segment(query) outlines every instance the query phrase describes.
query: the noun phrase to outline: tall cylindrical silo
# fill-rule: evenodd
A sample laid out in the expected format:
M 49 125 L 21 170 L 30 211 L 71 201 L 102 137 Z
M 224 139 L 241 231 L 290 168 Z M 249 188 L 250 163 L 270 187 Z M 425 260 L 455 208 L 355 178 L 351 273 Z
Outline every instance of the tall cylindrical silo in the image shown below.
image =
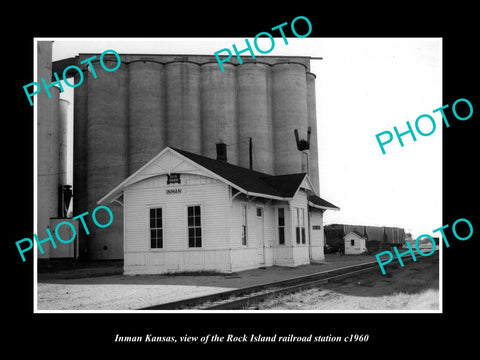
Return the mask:
M 201 113 L 201 79 L 200 66 L 194 63 L 182 61 L 168 63 L 165 65 L 166 105 L 166 125 L 167 129 L 166 134 L 167 146 L 177 147 L 193 153 L 202 154 L 202 136 Z
M 270 66 L 262 63 L 245 63 L 237 67 L 237 98 L 239 161 L 240 166 L 248 168 L 250 163 L 249 150 L 249 138 L 252 138 L 253 149 L 252 154 L 253 170 L 274 174 L 273 136 L 272 123 L 270 106 L 271 102 L 270 98 L 271 94 L 269 80 Z
M 298 130 L 300 139 L 307 139 L 308 120 L 307 109 L 307 91 L 305 69 L 304 65 L 296 63 L 279 63 L 272 66 L 273 75 L 272 79 L 273 95 L 274 140 L 275 148 L 275 173 L 278 175 L 303 172 L 305 169 L 305 156 L 297 149 L 297 145 L 295 140 L 294 129 Z
M 315 74 L 308 72 L 306 74 L 307 96 L 307 104 L 308 124 L 311 128 L 310 150 L 309 153 L 309 176 L 315 188 L 318 193 L 320 192 L 319 177 L 319 166 L 318 143 L 316 109 L 316 107 Z
M 104 71 L 97 63 L 95 68 L 98 78 L 94 79 L 93 74 L 89 71 L 88 90 L 87 156 L 87 181 L 89 221 L 90 234 L 87 239 L 89 259 L 118 259 L 123 258 L 123 210 L 120 205 L 115 203 L 108 205 L 113 214 L 113 223 L 106 228 L 97 227 L 90 218 L 97 205 L 97 201 L 128 176 L 128 150 L 127 146 L 128 136 L 128 70 L 126 65 L 122 63 L 119 68 L 112 72 Z M 103 210 L 97 213 L 97 221 L 101 224 L 108 224 L 110 218 L 107 212 Z M 117 66 L 116 60 L 109 60 L 105 57 L 103 62 L 107 68 L 112 69 Z
M 59 89 L 55 87 L 48 88 L 52 96 L 50 99 L 45 91 L 40 91 L 33 100 L 37 109 L 37 180 L 37 190 L 36 194 L 37 198 L 37 222 L 33 231 L 37 234 L 39 241 L 48 237 L 46 230 L 49 225 L 49 221 L 50 217 L 55 217 L 57 212 L 58 156 L 58 146 L 55 150 L 56 145 L 53 140 L 58 132 L 58 103 Z M 52 41 L 37 41 L 37 75 L 36 82 L 41 83 L 40 79 L 44 78 L 48 84 L 52 76 Z M 37 252 L 39 258 L 48 258 L 51 244 L 45 242 L 43 247 L 44 253 Z
M 87 211 L 87 126 L 88 117 L 87 110 L 88 86 L 88 72 L 86 69 L 83 73 L 83 80 L 82 84 L 76 87 L 74 91 L 74 110 L 73 133 L 73 194 L 73 215 L 75 216 L 83 213 Z M 86 234 L 80 230 L 78 235 L 79 243 L 79 257 L 83 258 L 87 256 Z M 76 72 L 74 81 L 77 85 L 82 77 Z
M 58 180 L 60 185 L 68 184 L 67 176 L 68 174 L 68 159 L 67 155 L 68 147 L 67 148 L 68 140 L 68 110 L 70 102 L 64 99 L 59 99 L 59 167 L 58 172 L 59 178 Z
M 201 85 L 202 103 L 201 107 L 202 119 L 203 149 L 203 155 L 212 158 L 216 158 L 216 143 L 221 142 L 227 144 L 227 161 L 235 165 L 239 165 L 238 152 L 238 147 L 236 91 L 236 66 L 229 64 L 224 64 L 224 72 L 221 71 L 217 63 L 209 63 L 201 65 Z
M 51 97 L 41 95 L 41 92 L 37 97 L 38 106 L 37 159 L 37 228 L 35 232 L 40 241 L 49 237 L 46 230 L 50 224 L 50 218 L 58 216 L 58 194 L 59 154 L 59 97 L 60 91 L 58 87 L 54 86 L 49 89 Z M 54 251 L 50 242 L 42 243 L 43 254 L 38 250 L 38 258 L 49 258 L 50 251 Z
M 165 106 L 165 82 L 164 69 L 162 64 L 156 62 L 146 61 L 133 62 L 128 65 L 129 73 L 129 93 L 128 97 L 129 101 L 128 150 L 128 171 L 130 175 L 150 160 L 162 150 L 166 145 Z

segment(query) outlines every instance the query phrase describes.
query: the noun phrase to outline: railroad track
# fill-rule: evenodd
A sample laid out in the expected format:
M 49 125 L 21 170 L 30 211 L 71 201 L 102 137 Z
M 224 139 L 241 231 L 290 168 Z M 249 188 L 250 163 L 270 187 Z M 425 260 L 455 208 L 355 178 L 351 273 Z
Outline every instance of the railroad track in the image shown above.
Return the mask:
M 173 310 L 184 309 L 207 310 L 231 310 L 248 308 L 257 303 L 276 296 L 289 294 L 321 285 L 327 283 L 338 281 L 372 271 L 379 271 L 377 260 L 367 263 L 345 267 L 278 281 L 237 289 L 227 291 L 219 293 L 181 300 L 173 302 L 156 305 L 140 309 L 138 310 Z M 403 261 L 406 264 L 413 262 L 410 258 Z M 399 264 L 389 266 L 390 269 L 398 268 Z

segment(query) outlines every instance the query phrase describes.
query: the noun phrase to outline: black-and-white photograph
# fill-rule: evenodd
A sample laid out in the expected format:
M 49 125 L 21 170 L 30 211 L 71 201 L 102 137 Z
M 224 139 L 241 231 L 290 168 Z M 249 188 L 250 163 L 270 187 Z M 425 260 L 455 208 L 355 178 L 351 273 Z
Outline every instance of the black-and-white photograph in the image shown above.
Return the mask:
M 160 357 L 190 355 L 202 358 L 235 353 L 239 356 L 305 354 L 312 356 L 381 356 L 398 350 L 420 357 L 437 355 L 452 347 L 470 351 L 476 343 L 476 329 L 467 326 L 476 309 L 475 285 L 478 226 L 476 171 L 478 100 L 474 8 L 458 3 L 424 9 L 404 3 L 380 7 L 369 3 L 341 4 L 268 4 L 262 14 L 259 4 L 179 4 L 181 9 L 156 3 L 38 4 L 13 12 L 15 18 L 6 29 L 4 77 L 3 185 L 6 195 L 4 300 L 7 353 L 31 346 L 38 356 L 124 356 L 128 354 Z M 254 351 L 241 351 L 252 343 Z
M 441 312 L 440 235 L 431 232 L 442 226 L 441 161 L 442 114 L 434 109 L 442 107 L 442 38 L 344 38 L 324 39 L 292 36 L 283 38 L 263 35 L 250 40 L 238 38 L 36 39 L 37 83 L 25 88 L 28 100 L 33 99 L 37 108 L 37 243 L 32 246 L 36 261 L 36 311 L 267 311 L 357 312 L 408 311 Z M 428 174 L 428 180 L 420 182 L 414 174 Z M 465 117 L 465 104 L 457 104 L 459 114 Z

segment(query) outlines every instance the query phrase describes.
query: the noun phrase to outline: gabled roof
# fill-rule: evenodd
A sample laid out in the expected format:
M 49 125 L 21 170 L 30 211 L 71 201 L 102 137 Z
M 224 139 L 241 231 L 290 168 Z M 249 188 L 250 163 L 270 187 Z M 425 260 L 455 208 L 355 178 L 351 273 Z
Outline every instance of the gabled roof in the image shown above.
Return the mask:
M 275 176 L 245 168 L 222 161 L 210 158 L 171 147 L 166 147 L 160 153 L 113 189 L 101 199 L 98 202 L 99 204 L 112 202 L 122 195 L 124 189 L 138 181 L 140 181 L 149 177 L 169 173 L 170 169 L 160 168 L 154 163 L 168 152 L 172 153 L 188 162 L 193 166 L 226 183 L 243 193 L 247 195 L 256 196 L 280 200 L 291 200 L 295 195 L 303 184 L 307 187 L 313 188 L 306 173 L 302 173 L 282 175 Z M 321 209 L 338 209 L 333 205 L 318 197 L 311 190 L 307 190 L 310 195 L 309 202 L 311 197 Z
M 203 167 L 213 172 L 222 178 L 234 184 L 249 193 L 269 195 L 281 198 L 292 198 L 305 178 L 306 173 L 302 173 L 274 176 L 252 170 L 225 162 L 203 156 L 175 148 L 170 148 L 188 158 Z
M 342 237 L 345 238 L 348 236 L 346 235 L 353 234 L 354 234 L 361 238 L 366 239 L 367 239 L 367 237 L 363 235 L 356 231 L 351 231 L 344 236 Z

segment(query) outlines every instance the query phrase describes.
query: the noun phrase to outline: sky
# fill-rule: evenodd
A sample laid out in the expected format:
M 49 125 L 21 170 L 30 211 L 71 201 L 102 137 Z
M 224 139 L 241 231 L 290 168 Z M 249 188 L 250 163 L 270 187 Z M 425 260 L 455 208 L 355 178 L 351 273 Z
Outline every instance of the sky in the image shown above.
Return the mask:
M 325 211 L 323 224 L 338 223 L 403 227 L 414 235 L 431 234 L 432 230 L 442 226 L 442 116 L 432 111 L 442 106 L 442 38 L 288 38 L 288 45 L 280 38 L 275 38 L 275 47 L 267 56 L 309 56 L 323 59 L 311 59 L 311 70 L 316 76 L 316 99 L 320 184 L 320 196 L 339 207 L 341 211 Z M 215 51 L 236 45 L 240 50 L 245 38 L 220 38 L 94 39 L 42 38 L 36 40 L 53 40 L 53 61 L 86 53 L 101 53 L 110 48 L 120 53 L 197 54 L 213 55 Z M 405 146 L 401 147 L 397 139 L 385 146 L 386 154 L 382 153 L 374 135 L 384 131 L 394 132 L 395 125 L 401 133 L 407 130 L 407 120 L 414 129 L 416 119 L 423 114 L 431 115 L 436 121 L 436 131 L 428 137 L 417 134 L 415 143 L 410 135 L 402 136 Z M 433 128 L 430 122 L 424 118 L 419 123 L 420 129 L 426 134 Z M 72 89 L 65 86 L 61 97 L 73 102 Z M 259 42 L 260 48 L 267 49 L 270 43 Z M 73 115 L 73 105 L 69 110 Z

